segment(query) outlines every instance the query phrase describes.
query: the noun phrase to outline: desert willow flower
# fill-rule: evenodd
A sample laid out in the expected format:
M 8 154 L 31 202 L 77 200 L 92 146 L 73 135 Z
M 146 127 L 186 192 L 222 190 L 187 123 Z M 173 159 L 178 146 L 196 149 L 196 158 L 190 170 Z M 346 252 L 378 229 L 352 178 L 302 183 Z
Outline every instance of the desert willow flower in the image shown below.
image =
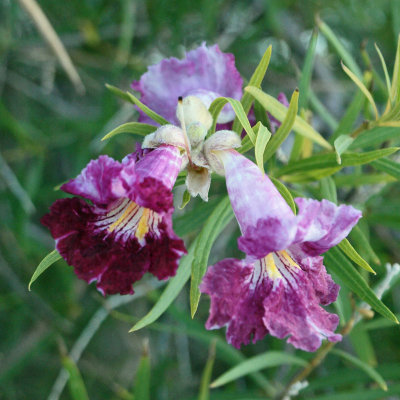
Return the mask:
M 341 335 L 334 333 L 339 321 L 338 315 L 327 313 L 321 306 L 329 304 L 336 300 L 339 288 L 327 273 L 321 255 L 346 237 L 361 216 L 361 212 L 350 206 L 342 205 L 338 206 L 326 200 L 319 201 L 302 198 L 295 198 L 299 214 L 294 214 L 268 177 L 254 163 L 232 149 L 215 150 L 215 141 L 225 143 L 234 141 L 233 132 L 216 134 L 205 142 L 205 155 L 213 170 L 225 175 L 227 188 L 233 209 L 243 235 L 238 240 L 238 246 L 246 255 L 245 260 L 225 259 L 209 268 L 200 287 L 201 291 L 208 294 L 211 300 L 210 315 L 206 324 L 207 329 L 214 329 L 226 326 L 227 341 L 236 347 L 260 340 L 268 334 L 285 339 L 296 347 L 308 351 L 315 351 L 321 344 L 322 339 L 341 341 Z
M 132 284 L 140 279 L 148 271 L 160 279 L 165 279 L 175 274 L 180 258 L 186 251 L 183 241 L 174 234 L 172 227 L 173 196 L 171 191 L 181 167 L 182 155 L 178 147 L 162 145 L 144 155 L 139 152 L 130 154 L 120 163 L 107 156 L 101 156 L 89 163 L 79 176 L 63 185 L 61 189 L 78 197 L 59 199 L 50 207 L 50 213 L 42 217 L 42 223 L 49 228 L 56 243 L 56 249 L 69 265 L 72 265 L 77 276 L 89 283 L 96 281 L 98 290 L 105 295 L 117 293 L 124 294 L 133 293 Z

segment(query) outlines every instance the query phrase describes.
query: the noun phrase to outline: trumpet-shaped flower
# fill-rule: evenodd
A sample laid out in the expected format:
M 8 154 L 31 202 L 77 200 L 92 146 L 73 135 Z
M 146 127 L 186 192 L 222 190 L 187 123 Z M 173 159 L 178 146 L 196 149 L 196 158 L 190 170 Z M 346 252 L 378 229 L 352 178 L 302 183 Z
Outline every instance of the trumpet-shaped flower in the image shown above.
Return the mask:
M 217 44 L 208 48 L 204 43 L 199 48 L 187 52 L 184 59 L 168 58 L 155 65 L 149 67 L 147 72 L 138 80 L 132 83 L 132 88 L 140 92 L 142 102 L 171 122 L 177 125 L 178 121 L 175 113 L 177 97 L 196 96 L 208 107 L 217 97 L 226 96 L 240 100 L 242 93 L 242 79 L 235 66 L 234 55 L 221 52 Z M 234 120 L 235 115 L 233 110 L 228 104 L 222 111 L 218 119 L 218 123 L 227 123 Z M 140 122 L 155 123 L 141 111 Z
M 62 190 L 90 201 L 90 203 L 78 197 L 57 200 L 50 208 L 50 213 L 42 217 L 42 223 L 49 228 L 56 242 L 56 248 L 69 265 L 73 266 L 77 276 L 89 283 L 97 280 L 97 287 L 104 295 L 117 293 L 124 294 L 133 293 L 132 285 L 148 271 L 160 279 L 165 279 L 175 274 L 180 257 L 186 252 L 183 241 L 174 234 L 172 227 L 173 200 L 171 191 L 182 163 L 182 157 L 178 148 L 166 144 L 143 155 L 138 161 L 137 154 L 131 154 L 120 163 L 107 156 L 101 156 L 87 165 L 80 175 L 62 186 Z
M 268 177 L 251 161 L 233 150 L 214 151 L 206 153 L 213 169 L 225 173 L 228 193 L 243 236 L 238 239 L 239 248 L 248 255 L 244 260 L 226 259 L 209 268 L 200 287 L 201 291 L 211 297 L 210 315 L 206 325 L 207 330 L 227 326 L 227 341 L 236 347 L 262 339 L 267 333 L 282 339 L 288 336 L 288 342 L 303 350 L 314 351 L 320 346 L 322 339 L 339 342 L 341 335 L 334 333 L 339 321 L 338 315 L 327 313 L 321 306 L 329 304 L 336 300 L 339 288 L 327 273 L 320 255 L 344 239 L 361 216 L 361 212 L 350 206 L 338 206 L 326 200 L 319 201 L 301 198 L 295 198 L 299 213 L 295 215 Z

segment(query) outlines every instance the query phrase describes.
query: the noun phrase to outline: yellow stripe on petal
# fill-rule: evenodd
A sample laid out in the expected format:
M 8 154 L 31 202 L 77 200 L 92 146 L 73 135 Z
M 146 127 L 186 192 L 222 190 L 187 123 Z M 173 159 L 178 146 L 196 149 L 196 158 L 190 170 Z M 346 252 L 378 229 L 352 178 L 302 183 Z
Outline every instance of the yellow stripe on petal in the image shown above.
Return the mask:
M 108 231 L 111 232 L 112 232 L 116 229 L 115 228 L 119 226 L 134 209 L 138 207 L 137 203 L 131 202 L 126 208 L 121 216 L 114 222 L 108 227 Z
M 150 209 L 146 208 L 143 208 L 143 213 L 138 224 L 138 226 L 135 233 L 136 238 L 141 242 L 146 234 L 148 233 L 149 229 L 148 221 L 149 219 L 150 213 Z
M 269 277 L 272 279 L 282 278 L 282 276 L 277 267 L 274 260 L 273 253 L 269 253 L 264 259 L 267 272 Z
M 300 267 L 287 252 L 288 251 L 283 250 L 278 252 L 285 260 L 287 260 L 290 266 L 295 267 L 300 269 Z

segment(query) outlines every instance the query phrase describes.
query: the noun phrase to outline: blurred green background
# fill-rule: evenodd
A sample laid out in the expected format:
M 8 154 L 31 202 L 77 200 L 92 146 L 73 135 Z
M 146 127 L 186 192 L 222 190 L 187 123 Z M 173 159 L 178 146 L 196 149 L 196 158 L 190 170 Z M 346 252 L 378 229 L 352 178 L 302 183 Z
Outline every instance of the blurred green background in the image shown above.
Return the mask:
M 215 337 L 224 340 L 224 330 L 207 334 L 204 328 L 209 302 L 202 300 L 200 311 L 192 322 L 188 306 L 188 294 L 185 290 L 171 308 L 155 325 L 131 335 L 128 330 L 134 320 L 144 315 L 157 297 L 149 285 L 142 287 L 146 295 L 120 308 L 108 317 L 102 306 L 111 307 L 94 288 L 76 279 L 70 267 L 60 260 L 35 283 L 31 293 L 26 289 L 31 276 L 43 256 L 53 249 L 53 240 L 39 221 L 52 202 L 64 194 L 53 189 L 80 171 L 89 160 L 105 153 L 119 159 L 133 150 L 135 137 L 123 134 L 106 143 L 99 139 L 122 122 L 136 120 L 137 113 L 131 105 L 122 102 L 105 89 L 106 82 L 128 91 L 132 79 L 138 79 L 148 65 L 170 56 L 182 57 L 186 49 L 192 49 L 205 41 L 209 44 L 218 43 L 222 51 L 235 53 L 237 67 L 245 79 L 249 78 L 268 45 L 273 44 L 272 59 L 262 88 L 274 96 L 283 90 L 288 97 L 297 85 L 307 45 L 317 14 L 329 25 L 362 67 L 367 67 L 360 51 L 361 46 L 365 46 L 377 70 L 382 71 L 373 44 L 378 43 L 391 71 L 400 30 L 400 2 L 396 0 L 336 1 L 280 1 L 182 0 L 173 2 L 165 0 L 77 0 L 61 1 L 40 0 L 39 4 L 67 49 L 86 89 L 85 95 L 78 94 L 18 0 L 0 0 L 0 368 L 0 399 L 72 399 L 73 393 L 54 384 L 62 368 L 62 355 L 65 350 L 84 348 L 85 340 L 92 337 L 78 364 L 91 399 L 130 399 L 136 371 L 148 337 L 151 362 L 151 399 L 197 399 L 210 344 Z M 317 47 L 312 87 L 315 95 L 331 113 L 331 120 L 320 116 L 314 104 L 313 124 L 326 137 L 332 132 L 334 119 L 342 116 L 355 91 L 354 85 L 341 70 L 339 58 L 321 35 Z M 400 261 L 400 239 L 399 185 L 387 185 L 382 193 L 380 187 L 366 187 L 369 207 L 375 212 L 370 220 L 372 245 L 383 261 Z M 310 385 L 298 398 L 340 399 L 333 394 L 370 389 L 370 379 L 360 371 L 349 367 L 350 374 L 343 374 L 343 363 L 332 355 L 312 376 Z M 392 383 L 393 397 L 400 393 L 400 342 L 398 328 L 386 329 L 371 330 L 379 372 Z M 211 399 L 251 399 L 262 395 L 259 377 L 253 377 L 214 390 Z M 232 225 L 215 247 L 211 262 L 225 255 L 235 255 L 236 226 Z M 214 379 L 238 361 L 239 354 L 220 344 L 213 372 Z M 249 356 L 271 349 L 286 348 L 281 341 L 269 337 L 255 345 L 244 348 L 242 354 Z M 400 290 L 395 288 L 385 300 L 395 313 L 400 313 Z M 262 373 L 272 381 L 279 382 L 288 371 L 286 367 Z M 188 238 L 201 227 L 202 221 L 194 221 L 190 229 L 185 231 Z M 378 86 L 375 98 L 383 102 L 384 98 Z M 349 200 L 354 193 L 347 191 L 344 196 Z M 189 210 L 200 203 L 196 198 Z M 351 343 L 347 340 L 344 347 L 351 349 Z M 205 214 L 211 207 L 203 206 Z

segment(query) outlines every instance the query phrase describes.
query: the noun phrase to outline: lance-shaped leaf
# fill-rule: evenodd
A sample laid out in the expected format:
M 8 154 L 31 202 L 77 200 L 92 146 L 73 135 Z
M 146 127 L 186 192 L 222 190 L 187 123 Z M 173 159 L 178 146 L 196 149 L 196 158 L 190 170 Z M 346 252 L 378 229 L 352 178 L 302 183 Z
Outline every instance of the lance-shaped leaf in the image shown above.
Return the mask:
M 267 148 L 264 154 L 264 162 L 270 159 L 287 137 L 289 134 L 292 128 L 296 118 L 298 110 L 299 91 L 296 89 L 293 94 L 291 98 L 289 106 L 285 117 L 282 123 L 268 144 Z
M 255 156 L 256 162 L 261 171 L 264 173 L 264 155 L 265 149 L 271 137 L 271 134 L 267 128 L 260 122 L 256 125 L 258 125 L 258 131 L 255 146 Z
M 348 361 L 365 372 L 368 375 L 385 391 L 387 391 L 387 384 L 379 373 L 372 367 L 366 363 L 350 354 L 338 349 L 334 349 L 330 352 L 337 355 Z
M 106 84 L 106 88 L 112 92 L 112 93 L 126 101 L 127 101 L 135 105 L 148 116 L 156 122 L 162 125 L 168 124 L 169 122 L 161 116 L 152 110 L 144 104 L 132 94 L 128 92 L 125 92 L 111 85 Z
M 336 159 L 338 164 L 341 164 L 341 155 L 347 150 L 354 140 L 353 138 L 347 135 L 340 135 L 334 142 L 334 146 L 336 154 Z
M 388 319 L 397 323 L 399 322 L 396 317 L 389 309 L 376 295 L 361 276 L 338 248 L 334 247 L 327 252 L 324 257 L 329 270 L 335 274 L 342 282 L 346 286 L 363 300 L 369 304 L 373 309 Z
M 253 74 L 249 81 L 249 85 L 256 87 L 260 87 L 265 75 L 271 58 L 272 46 L 270 45 L 265 52 Z M 244 111 L 247 115 L 250 110 L 253 98 L 249 93 L 245 92 L 242 97 L 241 101 Z M 233 124 L 232 130 L 236 132 L 240 129 L 240 122 L 237 116 Z
M 342 62 L 341 65 L 344 71 L 353 81 L 360 89 L 370 103 L 374 111 L 376 121 L 379 117 L 379 111 L 378 113 L 377 107 L 371 93 L 370 92 L 366 87 L 362 81 L 347 67 Z
M 371 165 L 376 169 L 386 173 L 394 177 L 398 180 L 400 180 L 400 164 L 392 160 L 386 158 L 382 158 L 380 159 L 372 162 Z
M 59 254 L 57 250 L 54 250 L 48 254 L 39 264 L 32 276 L 28 286 L 28 290 L 30 291 L 31 290 L 31 286 L 38 278 L 41 274 L 53 264 L 60 259 L 61 259 L 61 255 Z
M 357 224 L 352 230 L 350 233 L 350 239 L 357 244 L 359 249 L 362 249 L 368 259 L 373 261 L 376 265 L 381 265 L 380 259 L 379 258 L 373 249 L 369 241 L 363 232 Z
M 350 243 L 347 239 L 344 239 L 343 241 L 338 244 L 339 248 L 354 262 L 362 268 L 371 273 L 376 274 L 376 273 L 371 267 L 368 263 L 368 262 L 363 259 Z
M 143 354 L 140 359 L 138 368 L 136 374 L 133 392 L 134 392 L 134 400 L 150 400 L 150 377 L 151 369 L 149 353 L 149 349 L 147 341 L 144 344 Z
M 399 128 L 393 127 L 375 127 L 365 131 L 356 137 L 352 144 L 350 145 L 350 149 L 374 147 L 378 147 L 384 142 L 397 139 L 400 140 L 400 132 Z
M 202 375 L 200 386 L 200 390 L 198 400 L 209 400 L 210 396 L 210 384 L 212 373 L 216 352 L 216 340 L 213 340 L 210 345 L 209 351 L 209 355 Z
M 68 383 L 72 400 L 89 400 L 89 396 L 88 396 L 86 388 L 79 370 L 77 366 L 71 357 L 67 356 L 62 356 L 62 363 L 65 369 L 69 374 L 69 378 Z
M 337 163 L 335 153 L 318 154 L 311 157 L 290 163 L 286 166 L 283 167 L 276 172 L 275 176 L 279 176 L 301 172 L 331 168 L 341 168 L 349 166 L 353 166 L 366 164 L 378 159 L 392 154 L 398 150 L 398 147 L 393 147 L 391 148 L 387 148 L 361 153 L 347 153 L 342 155 L 342 162 L 340 166 Z
M 191 272 L 190 302 L 191 308 L 191 314 L 194 318 L 199 303 L 200 297 L 199 285 L 207 269 L 209 256 L 212 246 L 220 233 L 232 219 L 234 215 L 230 204 L 229 197 L 225 196 L 220 202 L 206 221 L 198 237 L 193 260 Z
M 104 136 L 101 140 L 103 141 L 108 139 L 121 133 L 129 133 L 144 136 L 153 132 L 157 129 L 157 127 L 152 125 L 143 123 L 135 122 L 130 122 L 121 125 L 117 127 Z
M 254 357 L 252 357 L 240 363 L 217 378 L 211 385 L 212 388 L 218 387 L 237 379 L 250 373 L 271 367 L 288 364 L 289 365 L 306 366 L 306 361 L 300 358 L 284 352 L 274 351 L 270 351 Z
M 213 118 L 213 123 L 208 133 L 208 136 L 215 132 L 217 120 L 219 114 L 224 106 L 228 103 L 231 105 L 241 125 L 240 132 L 243 127 L 250 139 L 254 145 L 256 137 L 254 132 L 251 127 L 249 121 L 241 103 L 237 100 L 232 98 L 224 97 L 219 97 L 213 101 L 209 108 L 209 112 L 210 112 Z
M 276 99 L 257 88 L 251 86 L 247 86 L 244 90 L 248 92 L 269 112 L 277 119 L 282 122 L 285 117 L 287 112 L 287 108 Z M 298 116 L 296 116 L 295 121 L 293 125 L 293 130 L 297 133 L 313 141 L 323 147 L 327 149 L 331 149 L 332 147 L 312 126 L 308 124 L 305 120 Z

